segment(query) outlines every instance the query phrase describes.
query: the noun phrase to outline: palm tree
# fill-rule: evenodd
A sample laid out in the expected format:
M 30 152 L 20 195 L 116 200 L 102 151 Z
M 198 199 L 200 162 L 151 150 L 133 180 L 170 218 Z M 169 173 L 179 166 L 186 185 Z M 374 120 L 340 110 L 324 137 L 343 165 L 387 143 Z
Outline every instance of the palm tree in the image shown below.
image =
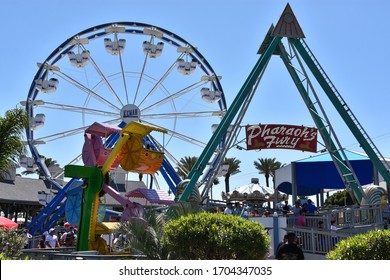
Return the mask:
M 180 165 L 177 169 L 177 173 L 182 179 L 186 179 L 193 166 L 194 166 L 198 158 L 199 157 L 194 156 L 190 157 L 191 156 L 185 156 L 185 157 L 180 159 Z
M 282 164 L 281 162 L 277 161 L 275 164 L 275 168 L 272 172 L 271 174 L 273 181 L 274 189 L 275 187 L 275 174 L 276 170 L 280 169 L 280 168 L 285 166 L 287 164 Z
M 283 166 L 280 162 L 275 159 L 277 158 L 259 158 L 258 161 L 254 161 L 254 165 L 255 167 L 259 172 L 259 174 L 264 174 L 266 181 L 266 186 L 269 187 L 269 179 L 270 177 L 274 178 L 275 176 L 275 171 L 281 167 Z
M 164 230 L 164 226 L 166 223 L 166 218 L 165 213 L 157 213 L 155 210 L 151 209 L 146 211 L 142 217 L 135 217 L 124 223 L 121 223 L 117 231 L 124 236 L 122 247 L 131 249 L 133 254 L 143 254 L 148 260 L 152 259 L 156 260 L 167 259 L 168 253 L 164 249 L 162 245 L 162 241 Z
M 171 205 L 167 211 L 159 213 L 154 209 L 149 209 L 145 211 L 141 217 L 135 217 L 126 222 L 120 224 L 119 228 L 114 231 L 123 235 L 124 237 L 122 243 L 122 248 L 130 248 L 133 254 L 139 254 L 144 255 L 147 260 L 161 260 L 169 258 L 169 253 L 163 245 L 164 227 L 170 220 L 179 218 L 180 216 L 198 213 L 202 211 L 202 209 L 200 205 L 196 203 L 186 202 L 180 202 L 173 205 Z
M 16 108 L 11 110 L 6 111 L 4 117 L 0 117 L 0 179 L 3 179 L 8 172 L 8 169 L 13 165 L 17 166 L 21 156 L 25 155 L 26 149 L 22 139 L 23 139 L 24 132 L 27 125 L 28 120 L 27 115 L 25 110 L 20 108 Z
M 180 165 L 177 169 L 177 173 L 183 180 L 186 179 L 192 168 L 195 164 L 198 159 L 199 158 L 194 156 L 194 157 L 187 156 L 185 157 L 180 159 Z M 213 181 L 213 185 L 217 185 L 219 184 L 219 180 L 218 177 L 215 177 Z M 198 192 L 196 187 L 196 190 L 194 190 L 194 195 L 196 196 Z
M 231 175 L 234 175 L 242 171 L 239 170 L 241 161 L 235 158 L 225 158 L 225 160 L 223 164 L 225 164 L 229 165 L 229 167 L 227 173 L 223 176 L 225 176 L 225 188 L 226 194 L 229 193 L 230 189 L 230 185 L 229 180 Z

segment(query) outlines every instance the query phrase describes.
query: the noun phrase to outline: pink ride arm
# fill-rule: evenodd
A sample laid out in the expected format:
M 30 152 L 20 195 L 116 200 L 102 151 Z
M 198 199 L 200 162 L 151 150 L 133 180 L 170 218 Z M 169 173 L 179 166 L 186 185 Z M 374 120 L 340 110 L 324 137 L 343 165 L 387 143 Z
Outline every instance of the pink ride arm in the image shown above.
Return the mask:
M 136 203 L 132 202 L 128 199 L 124 197 L 117 191 L 107 184 L 104 183 L 102 189 L 102 190 L 108 194 L 123 206 L 124 210 L 122 214 L 121 220 L 126 222 L 129 218 L 137 216 L 137 217 L 141 215 L 143 211 L 143 207 L 140 205 Z

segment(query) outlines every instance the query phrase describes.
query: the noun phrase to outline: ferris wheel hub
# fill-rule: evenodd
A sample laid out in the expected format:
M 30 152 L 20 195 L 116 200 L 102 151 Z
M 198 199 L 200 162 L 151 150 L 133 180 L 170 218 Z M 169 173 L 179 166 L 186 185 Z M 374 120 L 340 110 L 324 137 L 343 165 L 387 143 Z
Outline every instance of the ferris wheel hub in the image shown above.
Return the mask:
M 132 104 L 127 104 L 121 109 L 120 114 L 120 116 L 123 122 L 128 123 L 129 123 L 132 121 L 139 121 L 140 119 L 140 110 L 136 105 Z

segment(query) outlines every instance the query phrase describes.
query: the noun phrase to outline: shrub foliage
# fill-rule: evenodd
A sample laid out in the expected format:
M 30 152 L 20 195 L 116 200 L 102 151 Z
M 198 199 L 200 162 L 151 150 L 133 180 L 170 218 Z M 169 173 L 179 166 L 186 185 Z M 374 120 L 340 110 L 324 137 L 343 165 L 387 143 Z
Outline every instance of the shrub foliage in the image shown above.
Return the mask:
M 335 249 L 331 251 L 327 254 L 326 258 L 330 260 L 390 260 L 390 230 L 374 230 L 363 234 L 358 234 L 343 240 L 338 243 Z
M 0 254 L 1 252 L 3 258 L 8 259 L 16 259 L 22 254 L 22 250 L 25 244 L 25 242 L 24 238 L 19 235 L 18 231 L 13 229 L 5 230 L 4 228 L 0 228 Z
M 164 245 L 170 253 L 169 259 L 184 259 L 189 260 L 200 259 L 204 260 L 211 259 L 264 259 L 268 251 L 270 243 L 270 238 L 264 227 L 259 223 L 246 220 L 237 216 L 230 215 L 216 214 L 203 212 L 201 213 L 187 215 L 170 221 L 166 224 L 163 242 Z

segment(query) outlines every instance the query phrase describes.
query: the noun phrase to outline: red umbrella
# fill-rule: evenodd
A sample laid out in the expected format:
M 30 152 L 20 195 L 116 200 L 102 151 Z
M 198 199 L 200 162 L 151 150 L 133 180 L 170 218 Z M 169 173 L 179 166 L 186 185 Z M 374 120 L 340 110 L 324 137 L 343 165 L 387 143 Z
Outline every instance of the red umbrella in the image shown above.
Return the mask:
M 18 228 L 18 224 L 15 222 L 9 219 L 2 216 L 0 216 L 0 227 L 4 227 L 5 229 Z

